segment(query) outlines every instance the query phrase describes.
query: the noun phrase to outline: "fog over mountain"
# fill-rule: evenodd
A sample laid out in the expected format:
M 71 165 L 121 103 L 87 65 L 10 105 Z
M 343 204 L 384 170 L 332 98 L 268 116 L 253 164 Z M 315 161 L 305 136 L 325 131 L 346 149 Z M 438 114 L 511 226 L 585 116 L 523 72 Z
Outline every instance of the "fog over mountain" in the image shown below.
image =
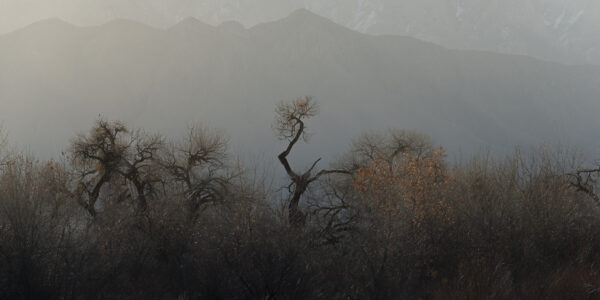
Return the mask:
M 516 143 L 527 146 L 547 142 L 559 142 L 576 145 L 591 154 L 597 154 L 600 102 L 600 66 L 566 66 L 525 57 L 473 51 L 448 50 L 438 46 L 407 37 L 365 35 L 345 28 L 305 10 L 300 10 L 284 19 L 246 29 L 238 23 L 229 22 L 215 28 L 194 19 L 187 19 L 168 29 L 157 29 L 131 21 L 114 21 L 101 26 L 79 27 L 56 20 L 45 21 L 0 37 L 0 115 L 13 140 L 41 155 L 60 153 L 74 134 L 90 127 L 98 116 L 123 119 L 132 125 L 172 135 L 180 134 L 191 121 L 201 121 L 226 131 L 231 137 L 236 148 L 270 156 L 281 147 L 271 131 L 275 102 L 311 94 L 321 102 L 321 114 L 307 125 L 314 135 L 310 143 L 297 151 L 311 157 L 318 154 L 328 159 L 347 150 L 351 140 L 365 130 L 395 128 L 415 129 L 431 135 L 454 154 L 460 149 L 469 152 L 488 146 L 498 152 L 509 151 Z
M 527 55 L 549 60 L 575 64 L 600 62 L 600 38 L 598 34 L 600 27 L 600 2 L 591 0 L 503 0 L 499 1 L 481 0 L 436 0 L 404 1 L 374 0 L 372 1 L 358 1 L 348 12 L 336 10 L 338 3 L 326 6 L 319 5 L 323 1 L 315 1 L 315 5 L 307 5 L 316 12 L 362 32 L 378 34 L 406 35 L 455 49 L 475 49 Z
M 250 27 L 260 23 L 282 18 L 298 8 L 305 8 L 354 30 L 366 33 L 410 36 L 450 48 L 486 50 L 512 54 L 521 54 L 569 64 L 600 63 L 600 2 L 593 0 L 367 0 L 174 0 L 167 1 L 145 0 L 4 0 L 0 2 L 0 33 L 8 32 L 46 18 L 58 18 L 80 25 L 101 24 L 118 18 L 131 19 L 156 27 L 168 28 L 188 17 L 194 17 L 204 22 L 215 26 L 227 21 L 234 20 Z

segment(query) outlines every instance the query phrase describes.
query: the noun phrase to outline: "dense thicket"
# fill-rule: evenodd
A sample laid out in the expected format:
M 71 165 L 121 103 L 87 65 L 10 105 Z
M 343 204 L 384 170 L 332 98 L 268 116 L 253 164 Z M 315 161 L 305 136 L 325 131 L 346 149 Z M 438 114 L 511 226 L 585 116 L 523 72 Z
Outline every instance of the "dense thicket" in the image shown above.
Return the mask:
M 596 172 L 580 172 L 577 159 L 564 152 L 541 149 L 527 158 L 519 153 L 500 161 L 482 155 L 464 163 L 447 164 L 443 148 L 437 148 L 423 135 L 405 131 L 367 134 L 357 138 L 352 148 L 334 167 L 343 171 L 322 176 L 303 191 L 297 209 L 302 210 L 303 223 L 291 222 L 286 208 L 293 196 L 295 181 L 281 189 L 268 184 L 274 180 L 258 171 L 259 167 L 249 169 L 234 161 L 227 150 L 227 141 L 220 133 L 195 125 L 181 142 L 168 142 L 162 137 L 131 130 L 119 122 L 98 121 L 89 133 L 75 137 L 69 150 L 59 160 L 40 162 L 29 156 L 5 152 L 1 155 L 0 184 L 0 299 L 23 299 L 349 299 L 535 299 L 591 299 L 600 297 L 600 212 L 593 196 Z M 288 137 L 293 139 L 298 131 L 291 131 Z

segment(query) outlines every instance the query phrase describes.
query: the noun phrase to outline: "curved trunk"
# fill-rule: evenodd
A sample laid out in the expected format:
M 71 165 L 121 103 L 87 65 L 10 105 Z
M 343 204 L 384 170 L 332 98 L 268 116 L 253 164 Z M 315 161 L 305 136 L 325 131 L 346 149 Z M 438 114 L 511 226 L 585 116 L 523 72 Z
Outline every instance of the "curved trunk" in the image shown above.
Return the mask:
M 288 207 L 288 220 L 291 225 L 297 227 L 303 227 L 305 223 L 306 216 L 300 210 L 299 205 L 300 199 L 302 195 L 306 190 L 308 186 L 308 181 L 300 181 L 296 182 L 296 186 L 291 200 Z

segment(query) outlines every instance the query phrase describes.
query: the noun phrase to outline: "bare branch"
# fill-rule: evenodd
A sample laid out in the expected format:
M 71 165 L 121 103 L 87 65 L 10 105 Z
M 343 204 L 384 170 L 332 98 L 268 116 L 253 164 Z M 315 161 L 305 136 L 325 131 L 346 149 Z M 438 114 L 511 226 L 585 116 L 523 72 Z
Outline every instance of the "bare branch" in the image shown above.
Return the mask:
M 600 175 L 600 168 L 595 169 L 586 169 L 578 170 L 577 172 L 568 174 L 567 175 L 573 179 L 570 182 L 571 186 L 575 188 L 578 191 L 584 193 L 594 200 L 596 203 L 600 205 L 600 197 L 595 193 L 594 185 L 597 181 L 596 177 Z
M 321 176 L 335 174 L 342 174 L 349 175 L 353 174 L 349 171 L 345 170 L 322 170 L 309 180 L 309 182 L 313 182 L 319 179 Z
M 305 216 L 299 209 L 299 205 L 300 199 L 313 181 L 318 180 L 321 176 L 335 173 L 344 174 L 348 174 L 349 172 L 338 170 L 325 170 L 321 171 L 315 176 L 311 178 L 311 173 L 321 160 L 321 158 L 315 161 L 309 169 L 301 175 L 292 170 L 287 158 L 293 148 L 301 138 L 306 142 L 308 138 L 304 120 L 316 115 L 318 112 L 318 106 L 310 96 L 304 98 L 298 98 L 290 102 L 282 102 L 278 105 L 276 110 L 277 116 L 274 127 L 280 139 L 288 140 L 289 142 L 285 150 L 278 155 L 279 160 L 288 175 L 292 181 L 288 188 L 292 195 L 288 208 L 288 216 L 290 224 L 299 227 L 304 224 Z M 293 186 L 293 192 L 290 190 Z
M 222 133 L 197 124 L 190 127 L 187 135 L 181 143 L 171 143 L 168 147 L 164 148 L 164 152 L 161 156 L 160 163 L 162 167 L 170 176 L 169 180 L 179 186 L 175 188 L 179 194 L 183 196 L 188 205 L 190 221 L 195 221 L 204 204 L 215 203 L 223 200 L 228 191 L 232 177 L 225 173 L 228 143 L 228 139 Z
M 323 158 L 320 158 L 314 162 L 312 166 L 311 166 L 307 172 L 308 173 L 310 174 L 312 171 L 316 166 L 322 159 Z
M 274 128 L 277 132 L 280 139 L 287 139 L 291 141 L 298 136 L 298 131 L 303 131 L 299 134 L 306 140 L 308 136 L 304 131 L 304 125 L 303 120 L 310 118 L 318 114 L 319 107 L 312 97 L 308 96 L 303 98 L 298 98 L 290 102 L 281 102 L 277 105 L 276 110 L 277 117 L 274 124 Z

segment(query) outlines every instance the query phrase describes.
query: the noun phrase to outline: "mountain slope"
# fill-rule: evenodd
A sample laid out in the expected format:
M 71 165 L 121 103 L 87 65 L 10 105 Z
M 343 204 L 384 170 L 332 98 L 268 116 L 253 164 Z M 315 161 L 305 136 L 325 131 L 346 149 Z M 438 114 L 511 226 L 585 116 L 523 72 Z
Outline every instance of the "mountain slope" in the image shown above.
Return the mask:
M 354 11 L 353 16 L 363 15 L 375 21 L 362 32 L 381 34 L 402 34 L 433 42 L 447 47 L 461 49 L 477 49 L 516 54 L 522 54 L 565 63 L 600 63 L 600 38 L 591 33 L 600 31 L 600 6 L 592 0 L 477 0 L 457 0 L 453 1 L 441 0 L 406 1 L 373 0 L 365 2 L 371 3 L 370 8 Z M 361 26 L 354 26 L 346 20 L 339 22 L 347 25 L 360 30 Z M 322 15 L 335 18 L 326 12 Z
M 520 54 L 569 64 L 600 63 L 600 2 L 593 0 L 373 0 L 170 0 L 6 0 L 0 3 L 0 34 L 44 18 L 57 17 L 80 25 L 100 24 L 114 19 L 125 18 L 163 28 L 169 27 L 189 17 L 194 17 L 215 26 L 227 21 L 234 20 L 250 27 L 260 23 L 281 18 L 299 8 L 304 8 L 359 32 L 381 35 L 398 35 L 409 36 L 454 49 L 484 50 L 512 54 Z
M 595 155 L 597 137 L 600 85 L 600 67 L 568 67 L 520 56 L 509 56 L 482 52 L 449 50 L 410 38 L 366 35 L 349 30 L 302 9 L 281 20 L 246 29 L 235 23 L 214 27 L 189 19 L 167 30 L 158 30 L 131 22 L 119 21 L 96 27 L 79 28 L 50 20 L 0 38 L 0 116 L 10 131 L 12 137 L 38 153 L 58 153 L 76 132 L 89 127 L 98 115 L 123 119 L 136 126 L 159 130 L 166 134 L 180 133 L 190 122 L 198 120 L 226 130 L 240 149 L 271 156 L 279 149 L 270 129 L 275 102 L 299 96 L 314 95 L 321 103 L 321 115 L 308 125 L 316 133 L 310 145 L 298 149 L 309 156 L 344 152 L 351 139 L 365 130 L 395 127 L 421 130 L 455 152 L 460 149 L 469 152 L 488 145 L 501 152 L 509 150 L 516 144 L 532 145 L 547 141 L 572 143 Z

